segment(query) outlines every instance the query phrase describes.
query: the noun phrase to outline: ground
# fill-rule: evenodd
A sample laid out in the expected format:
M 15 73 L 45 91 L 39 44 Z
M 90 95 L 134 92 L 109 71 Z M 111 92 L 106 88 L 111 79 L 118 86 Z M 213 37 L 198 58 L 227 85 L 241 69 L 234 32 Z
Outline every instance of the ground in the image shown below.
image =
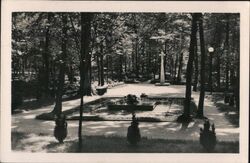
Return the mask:
M 105 148 L 111 150 L 106 152 L 111 152 L 115 149 L 120 149 L 116 152 L 152 152 L 152 150 L 155 152 L 204 152 L 199 145 L 199 133 L 204 121 L 199 119 L 195 119 L 191 123 L 187 124 L 178 123 L 174 121 L 166 122 L 140 122 L 139 126 L 142 137 L 141 148 L 133 149 L 129 148 L 126 142 L 127 129 L 130 124 L 130 121 L 84 121 L 82 125 L 83 127 L 83 138 L 84 142 L 83 146 L 89 146 L 89 150 L 82 150 L 82 152 L 103 152 L 95 149 L 102 149 L 100 143 L 105 153 Z M 12 150 L 17 151 L 44 152 L 76 152 L 78 133 L 78 121 L 68 121 L 68 135 L 64 144 L 58 144 L 56 140 L 53 136 L 54 125 L 55 127 L 54 121 L 35 120 L 35 116 L 52 110 L 55 105 L 51 104 L 46 106 L 42 106 L 38 108 L 24 111 L 20 113 L 12 115 Z M 239 132 L 239 126 L 237 122 L 232 121 L 238 113 L 228 107 L 228 110 L 222 99 L 215 93 L 214 95 L 206 95 L 204 113 L 206 117 L 208 117 L 211 123 L 215 123 L 217 140 L 219 141 L 215 152 L 238 152 Z M 133 94 L 140 96 L 142 92 L 148 95 L 167 96 L 172 96 L 185 97 L 185 86 L 155 86 L 151 84 L 125 84 L 116 87 L 110 88 L 106 94 L 102 96 L 98 96 L 84 97 L 84 102 L 86 103 L 102 97 L 124 96 L 128 94 Z M 78 99 L 63 102 L 63 111 L 68 110 L 80 105 L 80 100 Z M 198 104 L 199 92 L 193 92 L 192 95 L 196 104 Z M 168 145 L 164 147 L 157 147 L 162 143 Z M 176 143 L 176 149 L 172 148 Z M 146 151 L 141 151 L 141 149 L 146 149 Z M 113 143 L 115 139 L 117 144 Z M 184 143 L 187 146 L 180 145 Z M 228 150 L 229 146 L 232 151 Z M 121 150 L 121 146 L 125 147 Z

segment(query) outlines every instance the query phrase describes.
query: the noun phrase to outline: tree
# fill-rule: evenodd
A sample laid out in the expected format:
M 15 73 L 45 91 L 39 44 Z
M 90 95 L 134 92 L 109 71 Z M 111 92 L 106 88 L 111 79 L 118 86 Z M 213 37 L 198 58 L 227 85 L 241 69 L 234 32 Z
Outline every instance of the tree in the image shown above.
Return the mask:
M 198 62 L 199 60 L 197 50 L 197 40 L 196 38 L 195 45 L 194 44 L 195 48 L 194 53 L 195 51 L 194 59 L 195 73 L 193 87 L 193 91 L 197 92 L 195 91 L 197 91 L 197 87 L 199 74 L 197 73 L 199 73 Z
M 43 97 L 47 97 L 49 94 L 49 83 L 50 77 L 49 79 L 50 73 L 50 64 L 49 66 L 50 56 L 49 48 L 50 42 L 50 33 L 51 19 L 53 15 L 52 13 L 47 13 L 47 18 L 48 22 L 46 23 L 45 30 L 45 42 L 43 55 L 44 63 L 43 61 L 44 65 L 44 73 L 45 73 L 43 82 L 44 84 L 44 90 L 45 96 Z
M 225 71 L 226 75 L 226 88 L 225 88 L 228 93 L 229 90 L 229 52 L 230 54 L 229 45 L 229 29 L 230 31 L 229 26 L 229 20 L 230 22 L 229 18 L 230 19 L 229 15 L 226 15 L 226 30 L 225 28 L 226 36 L 225 42 L 226 56 L 226 71 L 225 69 L 226 73 Z
M 90 64 L 91 64 L 89 59 L 91 36 L 91 23 L 93 15 L 93 13 L 81 13 L 81 47 L 80 66 L 80 93 L 81 97 L 80 108 L 79 130 L 78 129 L 79 145 L 79 150 L 81 150 L 82 142 L 82 123 L 83 105 L 83 97 L 85 94 L 84 89 L 86 90 L 85 84 L 87 83 L 86 80 L 88 81 L 89 74 L 88 73 Z M 86 74 L 87 72 L 87 76 Z
M 193 66 L 194 54 L 195 48 L 195 44 L 197 37 L 196 39 L 197 27 L 197 20 L 199 19 L 199 15 L 198 13 L 194 13 L 193 15 L 192 13 L 192 21 L 191 36 L 189 52 L 189 56 L 188 61 L 186 73 L 186 91 L 184 105 L 184 112 L 182 115 L 178 117 L 177 121 L 180 122 L 189 122 L 191 119 L 190 114 L 190 110 L 191 92 L 192 76 Z
M 67 29 L 68 31 L 67 22 L 67 15 L 66 13 L 62 13 L 61 15 L 62 19 L 62 35 L 61 52 L 61 59 L 59 61 L 59 72 L 58 83 L 56 97 L 56 103 L 53 111 L 51 111 L 57 115 L 60 115 L 62 111 L 62 100 L 63 90 L 65 78 L 65 71 L 67 55 Z
M 203 17 L 201 13 L 197 15 L 199 20 L 198 23 L 199 27 L 200 43 L 201 49 L 201 60 L 200 65 L 201 63 L 200 76 L 200 92 L 198 108 L 197 114 L 197 118 L 204 118 L 203 112 L 204 108 L 204 104 L 205 88 L 205 67 L 206 53 L 204 40 L 203 23 Z

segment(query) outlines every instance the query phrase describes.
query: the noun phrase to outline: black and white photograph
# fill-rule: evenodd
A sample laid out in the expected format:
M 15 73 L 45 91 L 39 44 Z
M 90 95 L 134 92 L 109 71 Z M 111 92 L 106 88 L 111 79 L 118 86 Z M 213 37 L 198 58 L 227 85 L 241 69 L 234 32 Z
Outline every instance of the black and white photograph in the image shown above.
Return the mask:
M 112 11 L 104 6 L 104 10 L 78 9 L 47 10 L 24 9 L 8 11 L 9 15 L 7 26 L 9 37 L 6 44 L 2 42 L 2 46 L 6 45 L 8 53 L 1 53 L 1 64 L 10 66 L 5 70 L 1 67 L 1 80 L 6 84 L 1 84 L 1 109 L 6 110 L 0 114 L 8 117 L 9 123 L 5 122 L 9 127 L 7 131 L 9 136 L 9 153 L 22 155 L 27 154 L 48 154 L 57 155 L 72 154 L 72 159 L 74 154 L 96 154 L 96 157 L 104 157 L 103 160 L 109 162 L 109 156 L 119 154 L 121 160 L 112 161 L 118 162 L 127 157 L 143 154 L 144 157 L 137 162 L 148 162 L 151 154 L 160 154 L 161 159 L 168 159 L 169 154 L 172 161 L 180 160 L 183 154 L 191 154 L 195 157 L 201 155 L 210 156 L 215 159 L 219 153 L 218 159 L 223 160 L 223 153 L 228 156 L 227 160 L 235 156 L 231 161 L 247 162 L 246 151 L 248 140 L 249 91 L 249 76 L 249 45 L 245 45 L 249 39 L 249 33 L 244 34 L 242 30 L 249 32 L 249 23 L 241 23 L 247 19 L 241 14 L 246 12 L 238 11 L 237 4 L 234 11 L 189 10 L 168 10 L 168 5 L 158 10 L 145 11 L 139 7 L 137 11 L 132 9 L 120 10 L 114 5 Z M 6 98 L 8 102 L 3 102 L 4 91 L 8 88 L 9 94 Z M 212 159 L 199 158 L 205 162 Z M 151 4 L 145 3 L 147 9 Z M 7 60 L 4 59 L 5 55 L 9 55 Z

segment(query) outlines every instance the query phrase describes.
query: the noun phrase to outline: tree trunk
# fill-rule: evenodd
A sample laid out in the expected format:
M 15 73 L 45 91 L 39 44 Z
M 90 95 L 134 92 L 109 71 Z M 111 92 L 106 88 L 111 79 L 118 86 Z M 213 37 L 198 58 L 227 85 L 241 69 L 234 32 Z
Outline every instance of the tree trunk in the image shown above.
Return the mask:
M 179 64 L 177 76 L 177 82 L 180 83 L 181 81 L 181 75 L 183 63 L 183 53 L 181 53 L 179 57 Z
M 81 36 L 81 45 L 80 54 L 81 52 L 80 59 L 80 93 L 81 97 L 80 110 L 79 127 L 78 131 L 79 145 L 79 149 L 81 152 L 82 142 L 82 123 L 83 117 L 82 119 L 83 109 L 83 96 L 89 93 L 88 91 L 90 91 L 91 94 L 91 85 L 89 85 L 90 76 L 89 75 L 90 71 L 90 67 L 88 67 L 92 64 L 87 62 L 91 62 L 90 57 L 91 59 L 90 52 L 90 47 L 91 23 L 93 14 L 89 13 L 81 13 L 81 31 L 82 29 Z M 83 84 L 87 83 L 88 85 L 86 86 Z
M 114 72 L 113 74 L 113 57 L 110 57 L 110 65 L 111 77 L 112 81 L 114 79 L 113 76 Z
M 209 55 L 209 60 L 210 58 L 209 63 L 210 61 L 209 66 L 209 86 L 210 88 L 209 87 L 210 90 L 211 95 L 213 91 L 213 77 L 212 73 L 213 69 L 212 65 L 213 63 L 213 52 L 210 52 Z
M 90 13 L 81 13 L 81 50 L 80 48 L 81 58 L 82 62 L 81 61 L 80 64 L 82 63 L 82 67 L 81 65 L 80 68 L 80 72 L 83 76 L 82 75 L 83 81 L 83 91 L 84 95 L 86 95 L 90 96 L 91 94 L 91 78 L 90 74 L 91 68 L 91 54 L 89 53 L 90 49 L 90 44 L 91 30 L 91 26 L 92 14 Z
M 100 73 L 101 69 L 100 71 L 100 59 L 99 55 L 101 54 L 97 54 L 96 58 L 97 66 L 97 70 L 98 82 L 98 86 L 102 85 L 101 84 L 101 80 L 99 79 L 101 79 L 100 75 L 101 71 Z
M 120 62 L 119 73 L 119 81 L 122 81 L 122 77 L 123 67 L 123 55 L 120 55 L 119 58 Z
M 184 111 L 183 115 L 179 116 L 177 120 L 177 121 L 182 122 L 188 122 L 191 120 L 190 113 L 190 108 L 191 94 L 192 74 L 193 67 L 194 53 L 195 41 L 196 43 L 197 24 L 196 22 L 199 16 L 199 14 L 195 13 L 196 14 L 192 14 L 192 21 L 191 36 L 189 52 L 189 57 L 187 65 L 186 80 L 186 90 L 184 106 Z
M 177 79 L 176 75 L 177 73 L 178 59 L 179 56 L 177 52 L 176 55 L 174 67 L 174 80 L 176 83 Z
M 103 54 L 101 54 L 100 57 L 100 85 L 103 86 L 104 84 L 104 72 L 103 59 Z
M 49 96 L 49 72 L 50 74 L 49 67 L 49 52 L 50 36 L 50 27 L 48 26 L 46 26 L 45 39 L 45 43 L 43 56 L 44 64 L 44 71 L 45 69 L 44 74 L 45 72 L 44 77 L 44 82 L 43 80 L 44 86 L 44 94 L 46 98 L 48 94 Z M 48 24 L 52 23 L 51 22 L 52 13 L 49 13 L 47 14 Z
M 195 48 L 194 52 L 194 56 L 195 70 L 195 74 L 193 87 L 193 91 L 197 92 L 195 91 L 197 91 L 197 87 L 199 74 L 197 73 L 199 73 L 198 62 L 199 60 L 197 50 L 197 38 L 195 44 L 195 45 L 194 49 Z
M 127 54 L 125 52 L 124 59 L 124 71 L 126 75 L 127 73 Z
M 200 38 L 201 54 L 201 60 L 200 79 L 201 83 L 199 84 L 201 84 L 200 89 L 200 94 L 198 107 L 197 116 L 198 118 L 202 118 L 204 117 L 203 112 L 204 108 L 204 104 L 205 88 L 205 62 L 206 58 L 204 38 L 203 25 L 203 21 L 202 14 L 199 14 L 199 18 L 200 18 L 198 25 L 199 23 L 199 32 Z
M 136 35 L 135 49 L 135 69 L 137 79 L 139 76 L 139 70 L 138 57 L 138 39 Z
M 61 47 L 62 51 L 62 54 L 60 62 L 59 78 L 58 79 L 59 83 L 57 87 L 56 99 L 56 103 L 53 111 L 56 115 L 60 115 L 62 111 L 62 99 L 63 91 L 65 76 L 66 59 L 67 57 L 67 16 L 64 12 L 62 15 L 62 21 L 63 25 L 62 30 L 62 43 Z
M 220 57 L 222 52 L 220 49 L 221 49 L 221 39 L 222 35 L 221 28 L 216 22 L 215 36 L 214 37 L 215 41 L 215 45 L 213 45 L 215 50 L 215 53 L 214 53 L 216 57 L 217 64 L 216 65 L 216 73 L 217 71 L 216 78 L 217 87 L 220 91 L 220 77 L 221 79 L 220 75 L 220 71 L 221 59 Z
M 180 46 L 180 50 L 179 63 L 177 77 L 177 83 L 180 83 L 181 81 L 181 77 L 183 62 L 183 54 L 182 50 L 183 46 L 183 35 L 181 32 L 180 38 L 181 42 Z M 183 33 L 183 28 L 182 31 Z
M 229 90 L 229 16 L 227 15 L 226 31 L 226 38 L 225 42 L 226 54 L 226 73 L 225 71 L 226 75 L 226 89 L 227 93 Z

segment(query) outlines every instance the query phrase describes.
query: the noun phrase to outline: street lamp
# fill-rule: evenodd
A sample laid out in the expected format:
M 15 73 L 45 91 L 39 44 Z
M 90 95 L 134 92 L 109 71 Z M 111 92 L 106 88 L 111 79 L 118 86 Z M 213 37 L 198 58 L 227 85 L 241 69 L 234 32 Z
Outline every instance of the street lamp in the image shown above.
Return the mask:
M 210 72 L 209 79 L 210 85 L 210 89 L 211 95 L 213 90 L 212 81 L 212 57 L 214 50 L 214 48 L 213 47 L 209 47 L 208 50 L 210 57 Z

